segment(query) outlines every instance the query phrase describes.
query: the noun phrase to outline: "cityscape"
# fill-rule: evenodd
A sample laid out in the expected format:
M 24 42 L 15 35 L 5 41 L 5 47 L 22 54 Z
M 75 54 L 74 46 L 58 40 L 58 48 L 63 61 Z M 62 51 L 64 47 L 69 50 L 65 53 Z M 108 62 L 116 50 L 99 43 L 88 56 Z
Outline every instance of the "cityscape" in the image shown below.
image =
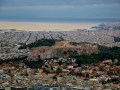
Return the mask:
M 56 90 L 87 90 L 85 89 L 92 90 L 103 90 L 107 89 L 114 90 L 119 90 L 120 86 L 119 80 L 120 74 L 120 70 L 119 61 L 120 55 L 118 52 L 118 58 L 107 58 L 103 56 L 105 60 L 96 61 L 96 63 L 93 62 L 88 64 L 85 60 L 86 65 L 78 61 L 79 60 L 79 56 L 82 57 L 81 55 L 97 54 L 101 53 L 100 52 L 98 45 L 111 48 L 118 47 L 119 50 L 120 48 L 120 40 L 119 42 L 120 35 L 119 24 L 110 27 L 106 25 L 101 25 L 91 28 L 96 28 L 93 30 L 87 30 L 65 31 L 30 31 L 18 31 L 14 29 L 6 30 L 1 30 L 0 33 L 0 39 L 1 43 L 0 44 L 0 61 L 1 59 L 0 72 L 1 76 L 0 81 L 1 82 L 0 86 L 1 90 L 3 88 L 6 90 L 10 90 L 10 88 L 12 88 L 16 90 L 15 88 L 19 88 L 21 90 L 42 90 L 46 89 L 47 90 L 51 89 Z M 75 54 L 75 53 L 79 55 L 78 58 L 69 55 L 71 55 Z M 41 40 L 43 45 L 39 45 L 40 40 Z M 34 46 L 34 45 L 36 45 L 37 43 L 39 47 Z M 30 47 L 28 46 L 33 45 L 33 47 L 34 48 Z M 115 29 L 113 31 L 113 28 L 117 28 Z M 117 40 L 115 39 L 117 36 Z
M 120 11 L 119 13 L 120 5 L 120 0 L 1 0 L 0 3 L 0 90 L 120 90 Z

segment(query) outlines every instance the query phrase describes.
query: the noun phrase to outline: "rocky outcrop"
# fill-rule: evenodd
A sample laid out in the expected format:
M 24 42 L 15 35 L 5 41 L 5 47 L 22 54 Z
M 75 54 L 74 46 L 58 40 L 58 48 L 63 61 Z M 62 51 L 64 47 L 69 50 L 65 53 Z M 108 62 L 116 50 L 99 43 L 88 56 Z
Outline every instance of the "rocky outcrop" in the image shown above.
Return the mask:
M 79 45 L 75 46 L 73 45 L 68 41 L 63 41 L 59 42 L 55 42 L 57 43 L 53 46 L 52 47 L 46 46 L 35 48 L 34 47 L 28 57 L 29 60 L 36 60 L 40 58 L 41 59 L 55 58 L 58 57 L 68 57 L 72 54 L 76 53 L 80 55 L 83 54 L 87 54 L 98 53 L 99 51 L 97 46 L 96 45 L 86 44 Z
M 6 54 L 0 54 L 0 62 L 9 61 L 13 60 L 14 61 L 25 59 L 27 58 L 27 56 L 21 53 L 10 53 Z

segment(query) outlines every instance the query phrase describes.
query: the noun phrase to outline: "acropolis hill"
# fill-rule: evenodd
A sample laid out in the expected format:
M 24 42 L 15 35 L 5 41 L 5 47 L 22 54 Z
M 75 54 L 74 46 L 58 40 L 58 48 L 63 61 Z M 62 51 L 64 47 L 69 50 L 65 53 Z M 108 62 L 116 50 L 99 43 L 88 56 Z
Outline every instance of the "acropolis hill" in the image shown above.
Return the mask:
M 32 60 L 36 60 L 38 57 L 39 55 L 40 59 L 58 58 L 59 57 L 69 57 L 71 54 L 76 53 L 80 55 L 83 54 L 90 54 L 95 53 L 96 55 L 99 51 L 97 45 L 86 44 L 76 45 L 76 46 L 71 44 L 71 42 L 69 41 L 59 41 L 61 42 L 56 42 L 55 45 L 50 47 L 51 46 L 42 46 L 44 47 L 33 48 L 29 56 L 28 55 L 28 59 Z

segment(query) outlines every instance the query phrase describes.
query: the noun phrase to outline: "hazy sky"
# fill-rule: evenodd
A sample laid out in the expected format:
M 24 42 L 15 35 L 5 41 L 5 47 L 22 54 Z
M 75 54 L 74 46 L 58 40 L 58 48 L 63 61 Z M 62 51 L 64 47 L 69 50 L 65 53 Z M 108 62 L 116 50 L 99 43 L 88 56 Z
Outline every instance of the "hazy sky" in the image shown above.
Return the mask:
M 61 18 L 65 17 L 80 18 L 114 18 L 120 18 L 120 0 L 0 0 L 0 20 L 31 20 L 38 19 L 44 17 L 52 17 Z

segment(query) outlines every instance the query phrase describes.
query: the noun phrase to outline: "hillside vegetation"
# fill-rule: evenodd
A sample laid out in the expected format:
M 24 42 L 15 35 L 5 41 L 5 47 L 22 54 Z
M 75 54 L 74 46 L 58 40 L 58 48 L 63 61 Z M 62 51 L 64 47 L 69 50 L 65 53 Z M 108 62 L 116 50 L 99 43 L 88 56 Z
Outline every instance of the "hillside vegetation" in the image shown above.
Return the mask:
M 25 49 L 29 48 L 30 49 L 34 47 L 47 46 L 53 46 L 54 45 L 56 40 L 52 39 L 42 39 L 38 40 L 32 43 L 26 45 L 20 46 L 19 50 L 20 49 Z
M 120 61 L 120 47 L 114 47 L 110 48 L 112 47 L 98 46 L 100 52 L 98 53 L 100 54 L 93 54 L 89 55 L 83 54 L 84 55 L 79 55 L 75 53 L 69 57 L 76 58 L 77 59 L 76 62 L 78 65 L 85 64 L 95 63 L 101 61 L 105 60 L 110 59 L 114 60 L 117 59 Z

